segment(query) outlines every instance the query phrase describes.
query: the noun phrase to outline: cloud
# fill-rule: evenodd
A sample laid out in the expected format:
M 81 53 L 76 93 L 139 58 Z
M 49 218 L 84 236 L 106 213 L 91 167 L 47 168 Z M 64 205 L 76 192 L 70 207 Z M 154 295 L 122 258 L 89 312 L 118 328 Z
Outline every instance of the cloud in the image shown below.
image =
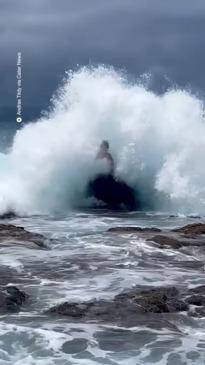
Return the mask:
M 85 65 L 91 63 L 106 63 L 118 68 L 123 68 L 136 77 L 145 72 L 151 71 L 159 81 L 153 84 L 159 86 L 165 73 L 173 82 L 183 86 L 190 85 L 196 90 L 205 90 L 205 81 L 201 76 L 205 62 L 204 40 L 205 26 L 205 0 L 185 0 L 168 2 L 163 0 L 106 0 L 102 1 L 90 0 L 29 0 L 8 0 L 0 3 L 0 51 L 1 55 L 0 66 L 1 81 L 0 86 L 1 99 L 0 105 L 15 105 L 16 84 L 15 74 L 16 70 L 16 54 L 19 49 L 22 53 L 23 61 L 24 107 L 32 106 L 40 109 L 48 104 L 50 98 L 66 69 L 76 67 L 76 64 Z

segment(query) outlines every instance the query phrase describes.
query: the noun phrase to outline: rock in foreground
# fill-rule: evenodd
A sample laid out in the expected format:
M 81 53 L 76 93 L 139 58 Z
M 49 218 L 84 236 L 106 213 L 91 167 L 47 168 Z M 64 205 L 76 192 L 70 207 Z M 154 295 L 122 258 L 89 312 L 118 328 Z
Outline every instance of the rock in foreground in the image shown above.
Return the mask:
M 195 246 L 201 246 L 205 245 L 205 237 L 202 235 L 205 235 L 205 224 L 201 223 L 190 224 L 173 230 L 166 230 L 162 231 L 161 229 L 154 227 L 144 227 L 144 228 L 136 226 L 122 226 L 112 227 L 108 229 L 107 233 L 126 234 L 132 234 L 142 238 L 147 241 L 157 244 L 160 248 L 165 249 L 163 248 L 179 249 L 184 247 Z M 160 234 L 154 234 L 158 232 Z
M 22 227 L 17 226 L 9 224 L 0 224 L 0 244 L 8 244 L 12 243 L 23 244 L 29 244 L 29 246 L 36 246 L 42 248 L 46 248 L 48 240 L 42 235 L 37 233 L 33 233 L 26 230 Z
M 0 291 L 0 313 L 2 314 L 12 312 L 18 312 L 25 301 L 26 300 L 26 296 L 24 292 L 20 291 L 19 289 L 14 286 L 7 286 L 9 287 L 1 288 Z
M 156 235 L 148 239 L 147 240 L 147 241 L 151 241 L 157 243 L 160 247 L 161 248 L 169 248 L 178 249 L 184 246 L 188 245 L 188 243 L 184 241 L 180 241 L 177 239 L 163 235 Z
M 51 314 L 67 316 L 71 320 L 75 319 L 76 320 L 96 320 L 115 323 L 122 323 L 128 325 L 136 323 L 142 314 L 151 313 L 157 314 L 162 313 L 173 313 L 188 310 L 188 304 L 179 298 L 179 292 L 175 287 L 167 288 L 162 288 L 158 288 L 140 291 L 134 290 L 117 295 L 112 301 L 102 300 L 96 300 L 85 302 L 65 302 L 50 309 L 47 313 Z
M 200 235 L 205 234 L 205 224 L 203 223 L 193 223 L 195 224 L 190 224 L 183 227 L 178 228 L 173 230 L 173 232 L 183 233 L 185 235 Z

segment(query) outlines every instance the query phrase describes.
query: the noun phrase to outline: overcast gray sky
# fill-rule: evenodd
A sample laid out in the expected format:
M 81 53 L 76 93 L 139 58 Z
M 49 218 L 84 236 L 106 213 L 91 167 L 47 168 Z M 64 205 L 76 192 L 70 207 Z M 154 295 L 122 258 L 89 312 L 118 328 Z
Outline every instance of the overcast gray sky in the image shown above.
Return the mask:
M 26 119 L 31 119 L 39 114 L 40 110 L 48 106 L 50 98 L 67 69 L 75 68 L 77 64 L 84 65 L 91 63 L 104 63 L 118 68 L 122 68 L 135 77 L 150 71 L 153 75 L 153 88 L 161 90 L 166 87 L 166 77 L 181 87 L 190 87 L 196 92 L 205 93 L 204 67 L 205 63 L 205 0 L 199 0 L 66 0 L 0 0 L 0 118 L 15 118 L 14 112 L 16 105 L 16 55 L 18 50 L 22 52 L 23 66 L 23 98 L 24 114 Z

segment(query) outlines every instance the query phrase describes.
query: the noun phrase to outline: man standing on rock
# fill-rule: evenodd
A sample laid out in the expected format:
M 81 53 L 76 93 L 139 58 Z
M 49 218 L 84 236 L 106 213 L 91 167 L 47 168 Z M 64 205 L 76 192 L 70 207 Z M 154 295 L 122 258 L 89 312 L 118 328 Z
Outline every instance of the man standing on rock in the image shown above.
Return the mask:
M 110 175 L 114 175 L 114 161 L 112 156 L 110 152 L 109 151 L 109 145 L 108 141 L 104 140 L 101 144 L 98 152 L 96 156 L 96 159 L 101 159 L 107 161 L 108 171 Z

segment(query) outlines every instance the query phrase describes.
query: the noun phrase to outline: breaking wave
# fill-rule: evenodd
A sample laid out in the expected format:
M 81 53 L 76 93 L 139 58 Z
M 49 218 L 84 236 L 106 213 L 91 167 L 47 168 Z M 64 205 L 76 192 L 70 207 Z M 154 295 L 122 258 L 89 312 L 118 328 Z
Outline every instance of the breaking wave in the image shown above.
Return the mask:
M 95 160 L 96 149 L 103 138 L 109 140 L 110 148 L 115 160 L 117 168 L 116 174 L 136 189 L 145 209 L 162 210 L 173 212 L 194 212 L 203 213 L 205 205 L 205 171 L 204 167 L 205 145 L 205 126 L 204 107 L 202 101 L 187 91 L 172 89 L 162 95 L 158 95 L 148 89 L 139 82 L 129 82 L 125 76 L 110 68 L 100 67 L 82 68 L 75 72 L 69 72 L 63 84 L 52 98 L 50 110 L 34 123 L 30 123 L 17 132 L 10 153 L 0 156 L 0 211 L 4 212 L 11 209 L 21 213 L 48 213 L 66 210 L 82 203 L 84 189 L 89 179 L 104 168 L 101 162 Z

